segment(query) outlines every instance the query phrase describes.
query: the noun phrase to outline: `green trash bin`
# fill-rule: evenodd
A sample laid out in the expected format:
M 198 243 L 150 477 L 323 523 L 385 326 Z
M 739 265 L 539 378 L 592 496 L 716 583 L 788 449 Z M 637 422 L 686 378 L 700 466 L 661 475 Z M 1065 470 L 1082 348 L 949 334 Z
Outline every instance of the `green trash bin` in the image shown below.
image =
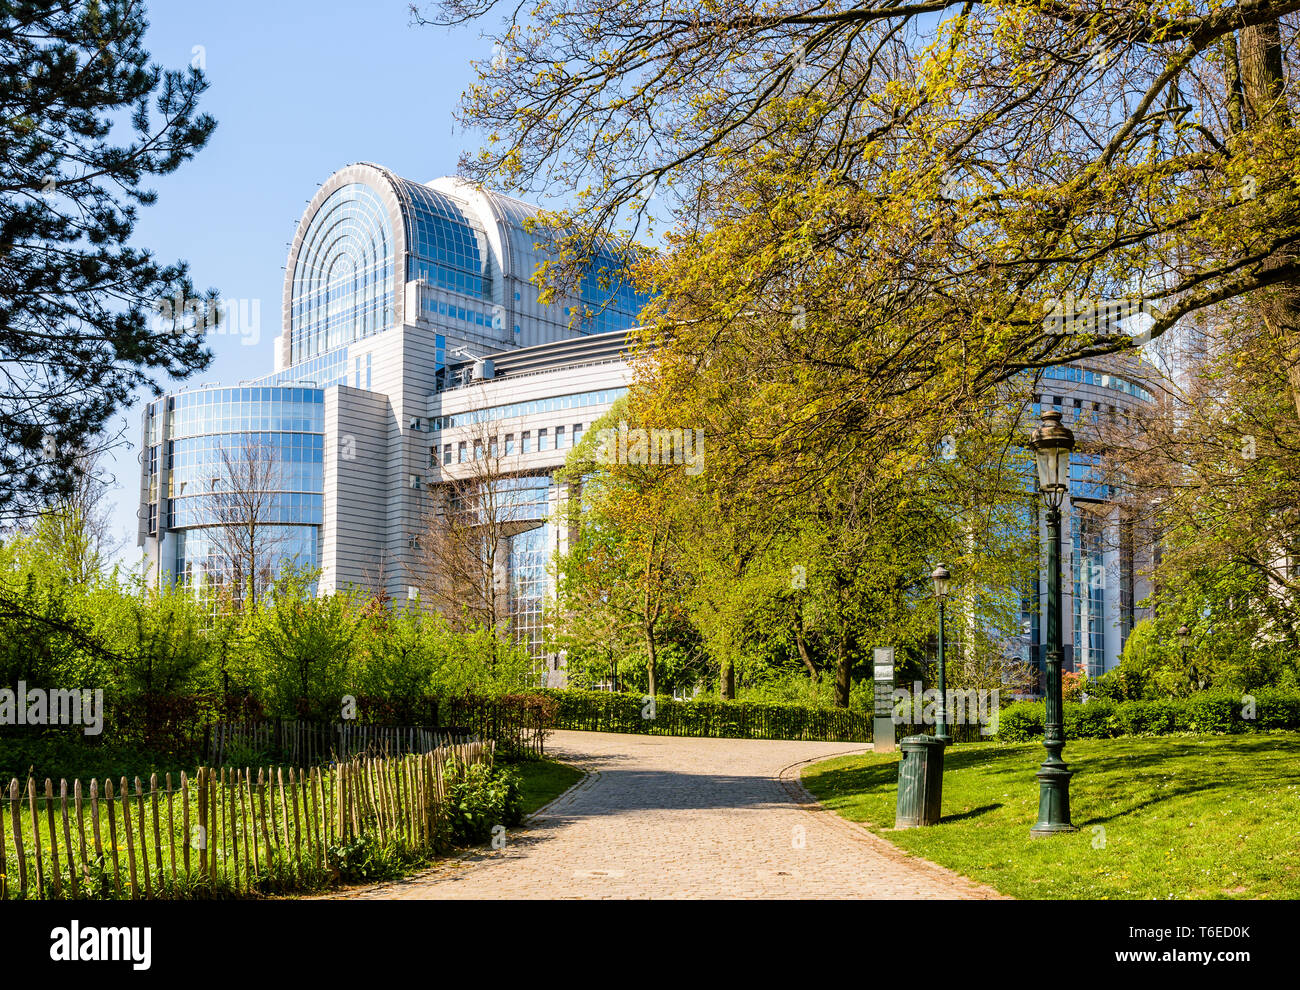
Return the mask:
M 931 825 L 939 821 L 941 814 L 942 782 L 945 743 L 933 736 L 916 735 L 903 738 L 900 748 L 902 753 L 900 764 L 895 828 L 900 829 Z

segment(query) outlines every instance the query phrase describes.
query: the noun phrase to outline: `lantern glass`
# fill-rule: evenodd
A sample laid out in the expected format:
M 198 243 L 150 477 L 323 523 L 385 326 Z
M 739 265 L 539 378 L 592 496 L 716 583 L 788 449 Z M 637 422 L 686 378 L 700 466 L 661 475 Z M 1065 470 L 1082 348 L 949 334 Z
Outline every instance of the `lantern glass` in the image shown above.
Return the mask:
M 949 593 L 950 583 L 950 574 L 941 563 L 931 575 L 936 598 L 941 600 L 946 599 Z
M 1036 451 L 1038 476 L 1040 487 L 1044 491 L 1052 489 L 1056 483 L 1056 451 L 1041 448 Z
M 1063 491 L 1068 489 L 1069 473 L 1069 450 L 1055 447 L 1039 448 L 1036 453 L 1037 465 L 1040 488 L 1044 491 Z

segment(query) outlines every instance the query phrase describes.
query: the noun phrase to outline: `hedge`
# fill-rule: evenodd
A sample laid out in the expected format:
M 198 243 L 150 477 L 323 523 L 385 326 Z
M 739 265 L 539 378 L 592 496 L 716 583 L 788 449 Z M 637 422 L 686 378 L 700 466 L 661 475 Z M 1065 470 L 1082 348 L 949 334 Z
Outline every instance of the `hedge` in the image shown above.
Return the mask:
M 1254 695 L 1254 717 L 1248 719 L 1249 707 L 1241 695 L 1218 693 L 1199 693 L 1185 698 L 1116 702 L 1106 699 L 1092 699 L 1083 704 L 1066 702 L 1062 708 L 1066 738 L 1107 738 L 1125 735 L 1140 735 L 1237 733 L 1273 729 L 1300 730 L 1300 693 L 1262 689 Z M 1045 702 L 1015 702 L 1002 710 L 996 738 L 1000 742 L 1023 742 L 1040 738 L 1044 732 Z
M 652 715 L 642 694 L 551 689 L 537 691 L 558 703 L 555 726 L 561 729 L 728 738 L 871 742 L 871 716 L 860 712 L 783 703 L 700 700 L 680 701 L 662 697 L 656 699 Z

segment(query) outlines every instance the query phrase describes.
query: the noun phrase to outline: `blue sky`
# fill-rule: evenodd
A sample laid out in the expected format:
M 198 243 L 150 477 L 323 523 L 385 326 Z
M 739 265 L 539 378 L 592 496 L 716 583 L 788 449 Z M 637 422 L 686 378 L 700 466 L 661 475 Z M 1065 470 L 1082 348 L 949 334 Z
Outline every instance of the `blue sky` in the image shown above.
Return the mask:
M 473 75 L 471 60 L 491 55 L 479 24 L 455 29 L 411 26 L 407 0 L 225 0 L 217 5 L 186 0 L 157 0 L 149 5 L 147 45 L 155 62 L 176 69 L 201 56 L 211 86 L 202 106 L 220 122 L 207 148 L 175 174 L 154 183 L 160 202 L 142 213 L 135 240 L 165 260 L 187 259 L 198 289 L 217 288 L 225 298 L 260 303 L 260 333 L 254 345 L 234 337 L 211 336 L 212 365 L 188 381 L 234 383 L 273 371 L 273 341 L 278 332 L 287 247 L 309 198 L 333 171 L 354 161 L 373 161 L 418 181 L 454 173 L 460 152 L 478 143 L 453 124 L 453 111 Z M 125 425 L 127 442 L 113 456 L 112 533 L 124 542 L 120 559 L 134 563 L 140 551 L 135 547 L 140 401 L 114 424 L 114 434 Z

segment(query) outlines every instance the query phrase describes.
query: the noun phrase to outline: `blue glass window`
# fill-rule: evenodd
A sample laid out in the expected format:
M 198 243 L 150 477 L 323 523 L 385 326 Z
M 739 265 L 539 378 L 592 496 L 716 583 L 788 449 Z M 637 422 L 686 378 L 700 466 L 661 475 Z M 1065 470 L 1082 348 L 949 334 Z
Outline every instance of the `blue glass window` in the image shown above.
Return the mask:
M 366 185 L 355 183 L 340 187 L 326 199 L 308 225 L 295 263 L 290 304 L 291 360 L 294 364 L 349 342 L 380 332 L 392 323 L 395 283 L 393 260 L 395 245 L 387 211 L 378 193 Z

